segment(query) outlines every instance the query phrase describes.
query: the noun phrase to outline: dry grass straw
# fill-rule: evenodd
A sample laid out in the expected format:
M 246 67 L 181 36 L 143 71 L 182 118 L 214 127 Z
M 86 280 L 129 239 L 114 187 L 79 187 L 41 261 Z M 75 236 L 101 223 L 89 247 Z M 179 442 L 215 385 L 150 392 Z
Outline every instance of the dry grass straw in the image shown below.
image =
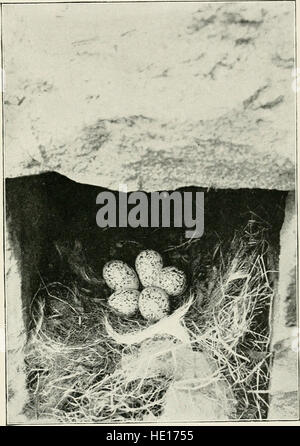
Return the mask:
M 250 232 L 252 225 L 248 225 L 245 229 L 243 237 L 237 236 L 233 241 L 226 257 L 221 257 L 219 267 L 214 269 L 210 281 L 213 285 L 209 293 L 202 297 L 204 301 L 200 309 L 195 306 L 187 316 L 186 321 L 192 335 L 192 344 L 217 361 L 219 371 L 229 382 L 237 401 L 236 417 L 243 419 L 262 419 L 266 417 L 268 406 L 268 391 L 270 355 L 269 349 L 270 335 L 270 322 L 269 317 L 274 293 L 271 282 L 274 271 L 268 271 L 266 263 L 269 255 L 269 247 L 264 237 L 264 231 Z
M 112 326 L 122 333 L 139 330 L 148 326 L 140 317 L 130 320 L 121 318 L 106 307 L 105 300 L 88 297 L 74 287 L 70 288 L 60 283 L 53 283 L 48 285 L 43 284 L 34 297 L 32 307 L 32 330 L 26 353 L 26 360 L 31 400 L 27 408 L 27 415 L 36 420 L 46 418 L 61 422 L 120 422 L 141 420 L 145 417 L 158 417 L 163 409 L 166 391 L 175 378 L 172 368 L 168 370 L 161 369 L 143 376 L 133 376 L 120 366 L 123 359 L 133 354 L 137 359 L 142 344 L 128 346 L 119 344 L 109 337 L 103 324 L 107 315 Z M 263 225 L 259 222 L 252 220 L 243 231 L 235 236 L 229 249 L 224 253 L 217 246 L 214 252 L 214 266 L 207 281 L 209 285 L 204 290 L 194 283 L 188 297 L 192 296 L 194 300 L 184 320 L 192 348 L 205 353 L 216 366 L 211 380 L 225 380 L 229 383 L 237 403 L 231 417 L 246 419 L 264 419 L 267 409 L 268 367 L 270 359 L 269 346 L 269 327 L 268 316 L 273 294 L 269 273 L 267 269 L 268 248 Z M 163 358 L 171 352 L 173 356 L 180 343 L 174 341 L 166 351 L 164 342 L 161 350 L 154 354 Z M 197 383 L 187 383 L 187 391 L 197 387 Z M 146 361 L 142 354 L 140 361 Z

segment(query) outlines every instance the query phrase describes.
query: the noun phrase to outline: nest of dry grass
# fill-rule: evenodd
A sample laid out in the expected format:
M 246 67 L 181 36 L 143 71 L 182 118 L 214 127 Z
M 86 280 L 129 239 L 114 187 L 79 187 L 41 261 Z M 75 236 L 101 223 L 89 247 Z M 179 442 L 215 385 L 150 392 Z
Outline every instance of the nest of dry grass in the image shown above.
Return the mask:
M 134 332 L 146 328 L 147 324 L 142 318 L 124 319 L 115 314 L 107 307 L 105 298 L 94 298 L 86 294 L 73 283 L 71 287 L 56 281 L 49 284 L 42 283 L 32 302 L 32 327 L 26 353 L 27 375 L 31 398 L 26 410 L 29 417 L 36 420 L 48 418 L 57 422 L 79 423 L 124 422 L 158 418 L 163 412 L 168 389 L 178 378 L 176 370 L 172 365 L 176 359 L 176 352 L 182 345 L 169 335 L 160 335 L 161 347 L 157 348 L 151 357 L 159 358 L 161 366 L 145 368 L 145 342 L 129 346 L 117 343 L 107 334 L 104 324 L 105 318 L 109 317 L 110 324 L 120 333 Z M 203 388 L 212 383 L 225 383 L 229 391 L 214 393 L 219 405 L 230 406 L 227 417 L 239 419 L 265 419 L 268 406 L 268 387 L 270 358 L 269 343 L 270 328 L 268 319 L 273 297 L 272 274 L 270 270 L 269 249 L 263 222 L 251 219 L 245 228 L 235 235 L 225 251 L 217 243 L 211 251 L 209 272 L 203 283 L 203 276 L 198 274 L 196 254 L 198 241 L 194 240 L 171 247 L 180 256 L 186 256 L 193 243 L 192 284 L 178 305 L 190 298 L 194 299 L 182 322 L 189 336 L 189 348 L 194 351 L 202 352 L 214 365 L 210 383 L 204 382 L 199 377 L 186 383 L 188 392 Z M 130 373 L 123 361 L 134 356 L 137 370 L 140 365 L 144 372 L 140 374 Z M 88 271 L 86 275 L 88 280 L 97 281 Z

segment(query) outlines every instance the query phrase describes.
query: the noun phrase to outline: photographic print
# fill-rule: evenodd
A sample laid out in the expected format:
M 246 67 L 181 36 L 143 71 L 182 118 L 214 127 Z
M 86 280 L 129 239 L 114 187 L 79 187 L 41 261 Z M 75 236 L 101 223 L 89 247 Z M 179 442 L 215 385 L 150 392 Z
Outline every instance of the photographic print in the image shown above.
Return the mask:
M 273 422 L 299 421 L 298 364 L 299 343 L 297 286 L 296 141 L 296 98 L 298 90 L 295 44 L 296 3 L 292 1 L 158 2 L 30 3 L 2 4 L 3 111 L 6 357 L 6 399 L 8 424 L 133 424 Z

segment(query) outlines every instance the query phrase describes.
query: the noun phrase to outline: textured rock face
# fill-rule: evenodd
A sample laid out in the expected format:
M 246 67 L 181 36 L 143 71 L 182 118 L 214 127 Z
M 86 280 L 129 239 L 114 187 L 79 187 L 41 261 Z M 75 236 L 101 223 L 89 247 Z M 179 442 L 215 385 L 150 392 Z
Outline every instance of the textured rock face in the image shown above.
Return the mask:
M 61 5 L 4 5 L 5 115 L 6 175 L 10 177 L 54 170 L 74 180 L 116 189 L 126 183 L 129 189 L 161 190 L 190 185 L 218 187 L 252 187 L 286 189 L 294 189 L 295 110 L 292 71 L 294 64 L 294 2 L 264 2 L 260 3 L 217 4 Z
M 295 194 L 291 192 L 287 196 L 285 219 L 280 236 L 279 280 L 278 285 L 278 291 L 275 295 L 273 307 L 271 348 L 274 357 L 271 375 L 270 390 L 270 400 L 269 419 L 274 420 L 288 420 L 299 419 L 299 395 L 298 372 L 299 338 L 299 329 L 297 326 L 297 310 L 299 303 L 296 291 L 296 239 L 297 217 L 295 203 Z
M 6 311 L 7 317 L 6 322 L 7 344 L 7 394 L 8 422 L 12 422 L 21 421 L 23 408 L 27 401 L 28 395 L 26 387 L 26 380 L 24 358 L 24 350 L 27 338 L 26 330 L 23 316 L 22 297 L 21 298 L 22 290 L 20 268 L 20 263 L 16 252 L 17 244 L 16 240 L 11 240 L 10 236 L 6 233 L 5 268 L 6 292 Z

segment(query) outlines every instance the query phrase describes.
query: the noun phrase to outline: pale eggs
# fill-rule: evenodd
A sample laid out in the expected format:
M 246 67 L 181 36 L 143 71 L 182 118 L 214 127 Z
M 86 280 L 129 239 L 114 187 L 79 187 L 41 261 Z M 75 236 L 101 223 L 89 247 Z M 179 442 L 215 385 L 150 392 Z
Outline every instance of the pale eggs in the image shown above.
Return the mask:
M 167 294 L 171 296 L 177 296 L 183 293 L 186 288 L 186 276 L 184 272 L 173 266 L 169 266 L 162 269 L 158 274 L 157 280 L 156 282 L 158 287 L 159 287 L 166 291 Z
M 137 272 L 141 282 L 144 287 L 149 286 L 155 286 L 161 288 L 166 291 L 169 296 L 177 296 L 183 293 L 186 288 L 186 276 L 184 272 L 175 267 L 171 266 L 163 268 L 163 261 L 161 255 L 155 251 L 151 250 L 145 250 L 140 253 L 137 258 L 135 263 Z
M 111 289 L 115 291 L 108 299 L 108 305 L 120 314 L 128 317 L 132 316 L 139 310 L 141 315 L 149 321 L 156 322 L 169 314 L 170 308 L 169 296 L 173 297 L 182 294 L 186 288 L 187 282 L 185 273 L 174 266 L 163 267 L 163 261 L 161 255 L 157 252 L 153 250 L 144 250 L 137 256 L 135 264 L 137 273 L 127 264 L 119 260 L 114 260 L 107 263 L 103 269 L 103 277 L 106 283 Z M 140 293 L 139 288 L 139 279 L 144 288 Z
M 153 250 L 143 250 L 137 257 L 135 263 L 136 270 L 138 274 L 140 280 L 143 286 L 145 287 L 154 285 L 159 271 L 162 269 L 163 263 L 161 255 L 157 252 Z
M 108 299 L 108 305 L 114 310 L 120 314 L 127 317 L 133 316 L 137 312 L 138 308 L 138 303 L 140 294 L 141 293 L 137 290 L 130 289 L 132 290 L 125 290 L 117 291 L 111 295 Z
M 139 288 L 139 281 L 134 269 L 125 263 L 119 260 L 114 260 L 105 264 L 103 271 L 103 277 L 108 287 L 116 291 L 121 290 L 127 290 L 131 289 L 136 290 Z
M 167 293 L 163 289 L 156 287 L 145 287 L 141 292 L 139 298 L 138 305 L 141 315 L 146 319 L 153 322 L 157 321 L 168 315 L 170 309 L 169 300 Z

